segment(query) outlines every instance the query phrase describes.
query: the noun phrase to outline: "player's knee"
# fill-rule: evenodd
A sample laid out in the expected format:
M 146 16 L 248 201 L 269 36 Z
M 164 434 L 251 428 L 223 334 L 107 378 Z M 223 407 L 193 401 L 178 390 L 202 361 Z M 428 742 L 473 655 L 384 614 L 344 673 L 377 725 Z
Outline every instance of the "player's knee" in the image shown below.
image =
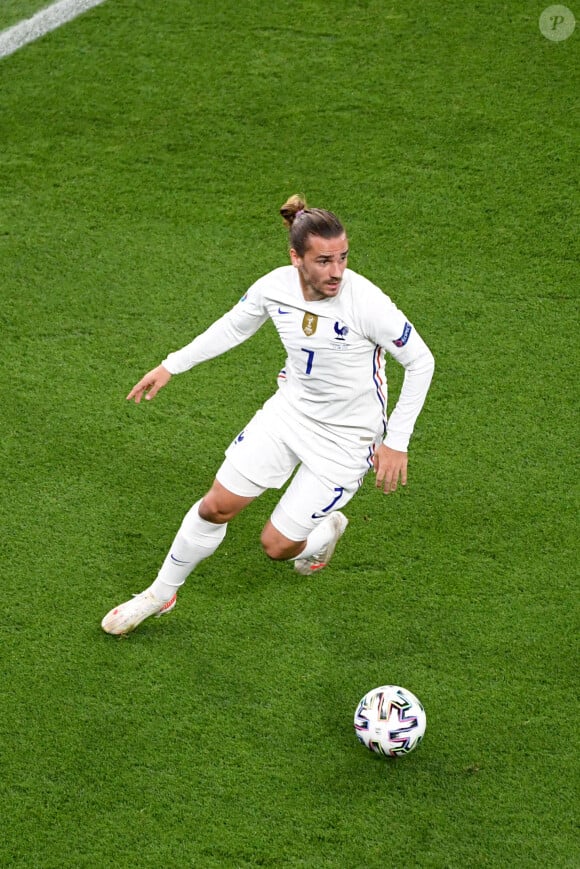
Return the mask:
M 267 525 L 264 529 L 261 536 L 261 544 L 266 555 L 273 560 L 287 560 L 294 557 L 299 554 L 303 547 L 303 542 L 298 542 L 292 541 L 286 538 L 274 529 L 272 525 Z
M 287 553 L 286 548 L 272 542 L 262 540 L 262 546 L 265 553 L 271 560 L 286 560 L 290 557 Z
M 224 524 L 228 522 L 236 516 L 249 504 L 254 500 L 254 496 L 239 496 L 229 490 L 225 487 L 216 479 L 210 489 L 204 497 L 199 505 L 198 511 L 201 518 L 209 522 L 216 524 Z
M 286 560 L 293 557 L 292 549 L 278 542 L 262 539 L 261 542 L 265 553 L 271 560 Z
M 199 508 L 199 514 L 202 519 L 217 524 L 223 524 L 230 521 L 237 513 L 229 505 L 222 503 L 210 492 L 203 498 Z

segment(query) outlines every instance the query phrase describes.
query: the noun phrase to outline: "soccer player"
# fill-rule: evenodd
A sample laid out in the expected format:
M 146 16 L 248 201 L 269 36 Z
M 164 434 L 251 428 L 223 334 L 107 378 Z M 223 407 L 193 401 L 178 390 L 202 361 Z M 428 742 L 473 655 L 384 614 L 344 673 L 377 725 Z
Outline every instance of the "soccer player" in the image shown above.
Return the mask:
M 434 367 L 433 356 L 411 322 L 379 288 L 347 267 L 348 241 L 344 227 L 332 212 L 307 206 L 303 198 L 294 195 L 279 209 L 289 233 L 291 265 L 279 267 L 256 281 L 233 308 L 184 348 L 172 353 L 133 387 L 127 400 L 153 399 L 171 378 L 249 339 L 270 317 L 288 354 L 278 378 L 278 389 L 230 444 L 211 488 L 186 515 L 155 581 L 144 591 L 108 612 L 101 626 L 109 634 L 127 634 L 149 616 L 166 614 L 175 606 L 176 594 L 192 570 L 217 549 L 225 536 L 228 522 L 268 488 L 281 488 L 293 477 L 261 533 L 261 544 L 271 559 L 292 561 L 297 572 L 307 575 L 326 566 L 349 522 L 341 511 L 359 488 L 367 471 L 373 467 L 378 488 L 388 494 L 407 481 L 407 447 L 428 390 Z M 404 381 L 395 407 L 387 422 L 387 388 L 385 374 L 385 351 L 405 368 Z

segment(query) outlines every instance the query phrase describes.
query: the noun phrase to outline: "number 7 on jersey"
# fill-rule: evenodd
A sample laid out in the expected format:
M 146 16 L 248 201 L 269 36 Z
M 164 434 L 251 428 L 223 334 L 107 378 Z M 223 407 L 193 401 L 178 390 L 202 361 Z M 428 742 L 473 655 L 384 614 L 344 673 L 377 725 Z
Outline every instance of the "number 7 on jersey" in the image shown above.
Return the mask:
M 306 375 L 310 375 L 311 374 L 314 356 L 314 351 L 306 348 L 301 348 L 301 350 L 307 354 Z

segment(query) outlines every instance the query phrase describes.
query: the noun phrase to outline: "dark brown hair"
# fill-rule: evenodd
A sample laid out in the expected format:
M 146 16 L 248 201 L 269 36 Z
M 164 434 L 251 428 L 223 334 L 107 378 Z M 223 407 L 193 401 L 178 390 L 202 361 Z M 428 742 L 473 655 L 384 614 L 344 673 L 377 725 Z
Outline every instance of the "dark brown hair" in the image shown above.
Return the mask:
M 328 239 L 335 238 L 345 233 L 344 228 L 338 218 L 331 212 L 322 209 L 308 208 L 305 198 L 298 193 L 289 198 L 279 211 L 289 232 L 290 247 L 294 249 L 299 256 L 303 257 L 308 247 L 308 236 L 313 235 Z

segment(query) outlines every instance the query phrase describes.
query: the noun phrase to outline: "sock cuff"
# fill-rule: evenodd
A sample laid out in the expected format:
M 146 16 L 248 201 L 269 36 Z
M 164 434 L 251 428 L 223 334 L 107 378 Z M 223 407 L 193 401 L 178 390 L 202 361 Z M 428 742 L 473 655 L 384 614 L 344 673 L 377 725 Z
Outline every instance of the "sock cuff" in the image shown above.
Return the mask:
M 201 499 L 193 505 L 184 518 L 180 530 L 184 537 L 189 541 L 205 548 L 214 548 L 225 538 L 228 523 L 219 524 L 210 522 L 199 516 L 199 506 L 201 503 Z
M 328 516 L 316 527 L 311 531 L 306 540 L 306 544 L 303 550 L 296 556 L 288 560 L 294 561 L 312 556 L 321 550 L 331 539 L 333 535 L 333 527 L 329 520 Z

